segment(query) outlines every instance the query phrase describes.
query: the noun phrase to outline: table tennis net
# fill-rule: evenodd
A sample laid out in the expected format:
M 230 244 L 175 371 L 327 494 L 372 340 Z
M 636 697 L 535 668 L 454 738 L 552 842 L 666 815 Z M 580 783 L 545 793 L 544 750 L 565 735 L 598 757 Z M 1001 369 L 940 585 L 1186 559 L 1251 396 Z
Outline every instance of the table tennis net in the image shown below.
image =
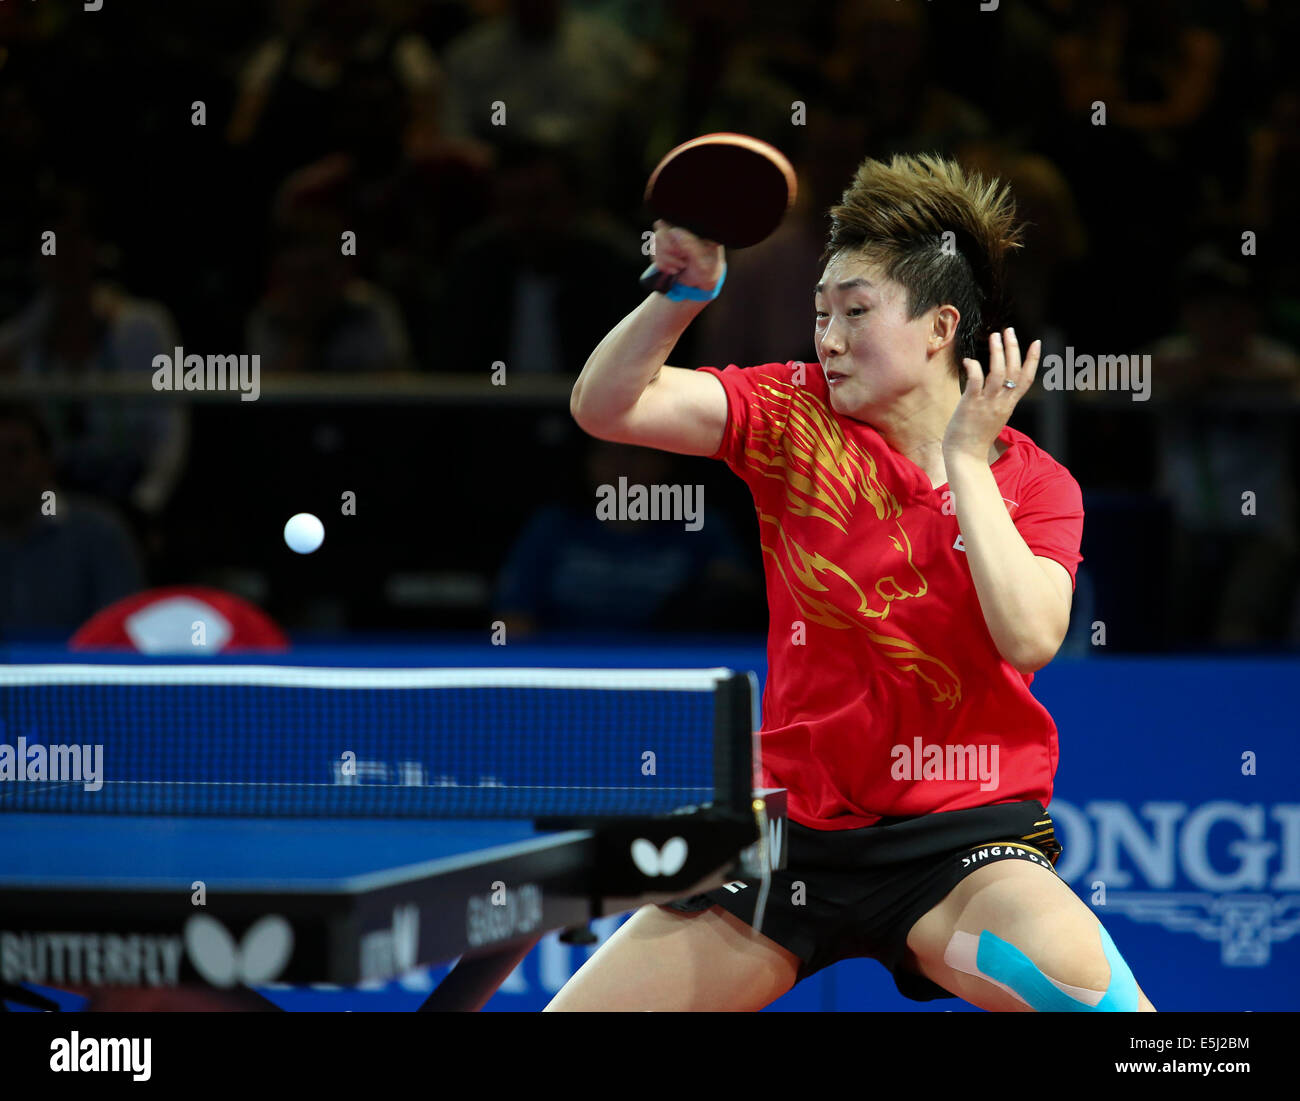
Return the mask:
M 67 666 L 0 666 L 0 811 L 126 814 L 333 817 L 337 816 L 471 818 L 611 817 L 666 813 L 736 795 L 753 778 L 748 757 L 754 725 L 752 677 L 721 670 L 446 669 L 424 670 L 293 668 L 273 666 Z

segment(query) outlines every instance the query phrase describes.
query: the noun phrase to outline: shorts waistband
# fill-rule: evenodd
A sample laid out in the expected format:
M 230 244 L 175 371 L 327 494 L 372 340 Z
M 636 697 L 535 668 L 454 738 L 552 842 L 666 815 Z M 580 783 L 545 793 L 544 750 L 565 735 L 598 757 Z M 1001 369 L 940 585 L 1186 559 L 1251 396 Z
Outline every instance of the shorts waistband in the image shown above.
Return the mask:
M 1054 864 L 1061 851 L 1050 816 L 1037 799 L 914 816 L 847 830 L 817 830 L 790 822 L 791 866 L 803 854 L 808 862 L 839 866 L 871 867 L 937 856 L 945 853 L 997 843 L 1015 843 L 1034 849 Z

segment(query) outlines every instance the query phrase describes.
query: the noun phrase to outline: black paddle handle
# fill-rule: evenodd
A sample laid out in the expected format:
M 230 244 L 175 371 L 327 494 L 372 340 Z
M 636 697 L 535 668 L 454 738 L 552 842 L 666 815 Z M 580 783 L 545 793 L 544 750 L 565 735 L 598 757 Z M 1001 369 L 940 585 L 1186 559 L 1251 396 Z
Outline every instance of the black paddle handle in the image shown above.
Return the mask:
M 652 263 L 640 277 L 639 284 L 644 293 L 667 293 L 672 287 L 676 280 L 676 276 L 670 273 L 662 272 Z

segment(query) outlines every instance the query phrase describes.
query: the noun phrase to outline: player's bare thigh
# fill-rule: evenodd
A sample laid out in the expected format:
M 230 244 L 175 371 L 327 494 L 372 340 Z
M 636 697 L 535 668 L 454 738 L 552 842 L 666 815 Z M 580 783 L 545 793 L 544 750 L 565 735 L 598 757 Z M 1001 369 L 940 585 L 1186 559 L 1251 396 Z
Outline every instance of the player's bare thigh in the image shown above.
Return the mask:
M 1023 860 L 1005 860 L 980 868 L 961 881 L 946 898 L 917 922 L 908 935 L 908 962 L 913 969 L 965 1000 L 986 1010 L 1024 1012 L 1029 1007 L 1000 987 L 947 965 L 943 957 L 955 930 L 978 936 L 985 929 L 1018 948 L 1046 975 L 1068 985 L 1096 991 L 1106 991 L 1110 983 L 1110 968 L 1101 944 L 1097 918 L 1061 879 L 1044 867 Z M 1138 986 L 1138 1010 L 1154 1012 L 1154 1007 Z
M 800 959 L 718 906 L 699 913 L 685 914 L 651 905 L 642 907 L 601 946 L 546 1007 L 550 1011 L 754 1011 L 764 1007 L 793 987 Z

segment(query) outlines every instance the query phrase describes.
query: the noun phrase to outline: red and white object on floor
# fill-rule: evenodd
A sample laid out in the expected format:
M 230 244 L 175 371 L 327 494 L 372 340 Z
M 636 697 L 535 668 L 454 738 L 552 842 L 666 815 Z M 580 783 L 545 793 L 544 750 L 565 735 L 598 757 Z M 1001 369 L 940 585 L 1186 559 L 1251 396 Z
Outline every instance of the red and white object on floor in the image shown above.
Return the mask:
M 74 635 L 68 644 L 72 650 L 124 650 L 157 655 L 201 655 L 253 650 L 287 651 L 290 644 L 282 631 L 263 611 L 240 597 L 211 588 L 195 586 L 178 586 L 154 589 L 127 597 L 94 614 Z

